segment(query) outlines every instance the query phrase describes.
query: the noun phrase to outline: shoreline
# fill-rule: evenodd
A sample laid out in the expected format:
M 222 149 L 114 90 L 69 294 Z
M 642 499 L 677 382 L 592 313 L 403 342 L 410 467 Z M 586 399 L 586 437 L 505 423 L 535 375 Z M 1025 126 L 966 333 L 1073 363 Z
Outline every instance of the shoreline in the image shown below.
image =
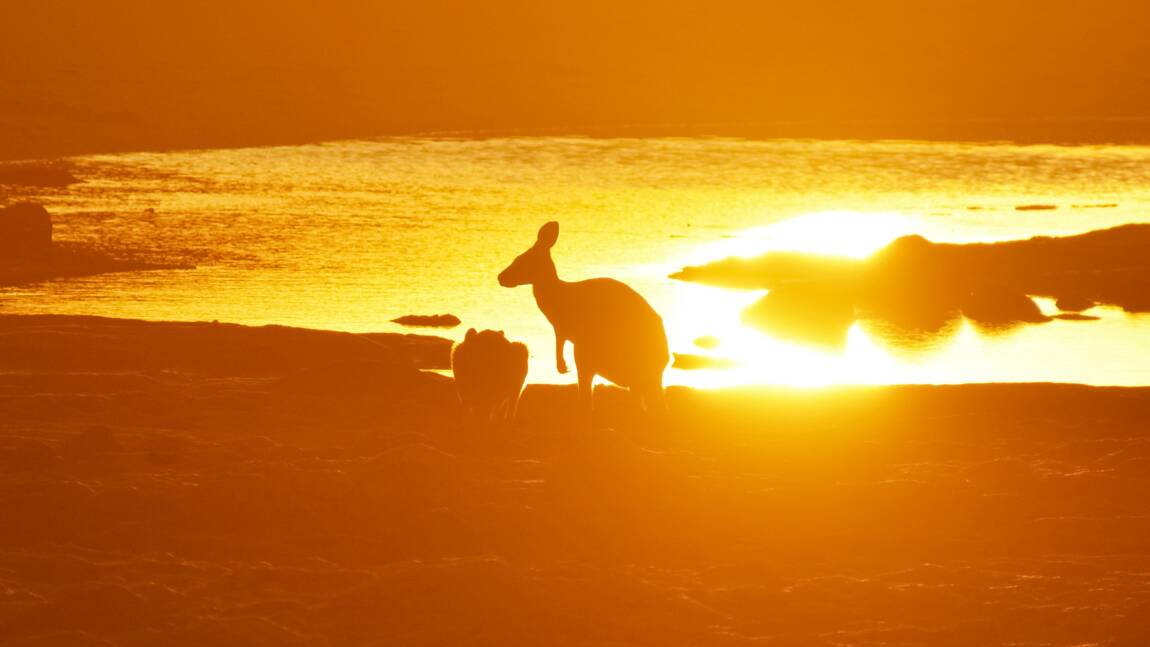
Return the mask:
M 24 314 L 0 313 L 0 369 L 33 370 L 40 368 L 58 369 L 68 367 L 86 370 L 148 370 L 250 375 L 283 374 L 338 362 L 367 361 L 402 363 L 417 369 L 449 369 L 450 340 L 436 336 L 411 333 L 351 333 L 276 325 L 250 326 L 212 321 L 159 321 L 84 315 Z
M 340 362 L 381 361 L 406 365 L 450 379 L 450 351 L 455 342 L 433 333 L 433 329 L 415 327 L 412 332 L 355 332 L 275 324 L 243 324 L 230 322 L 124 318 L 104 315 L 0 312 L 0 373 L 37 370 L 29 352 L 19 352 L 18 344 L 34 341 L 36 351 L 52 350 L 51 344 L 74 335 L 66 349 L 72 355 L 64 359 L 59 351 L 45 356 L 43 369 L 54 370 L 70 364 L 78 370 L 98 372 L 110 369 L 124 371 L 155 370 L 225 375 L 229 371 L 253 375 L 284 375 Z M 809 393 L 895 389 L 1034 387 L 1134 390 L 1150 389 L 1150 385 L 1102 384 L 1049 381 L 1016 382 L 860 383 L 838 383 L 811 385 L 762 383 L 737 384 L 714 387 L 668 385 L 666 389 L 706 393 Z M 152 357 L 145 361 L 138 352 L 115 360 L 97 345 L 107 342 L 113 348 L 125 348 L 131 344 L 140 335 Z M 252 352 L 246 364 L 233 357 L 217 367 L 208 356 L 195 355 L 217 344 L 225 347 L 227 353 Z M 555 388 L 576 388 L 573 377 L 570 382 L 528 382 L 526 387 Z M 596 390 L 626 391 L 612 384 L 596 384 Z M 294 361 L 287 345 L 298 344 Z

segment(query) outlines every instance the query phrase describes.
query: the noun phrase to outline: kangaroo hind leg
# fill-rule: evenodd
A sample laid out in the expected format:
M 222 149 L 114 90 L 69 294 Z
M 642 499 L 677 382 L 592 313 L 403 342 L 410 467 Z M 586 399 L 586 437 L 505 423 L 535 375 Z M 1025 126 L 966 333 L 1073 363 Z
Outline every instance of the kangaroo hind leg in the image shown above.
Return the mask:
M 579 409 L 587 424 L 593 424 L 594 408 L 594 398 L 593 383 L 596 373 L 586 355 L 580 352 L 580 348 L 576 345 L 575 352 L 575 358 L 578 381 Z

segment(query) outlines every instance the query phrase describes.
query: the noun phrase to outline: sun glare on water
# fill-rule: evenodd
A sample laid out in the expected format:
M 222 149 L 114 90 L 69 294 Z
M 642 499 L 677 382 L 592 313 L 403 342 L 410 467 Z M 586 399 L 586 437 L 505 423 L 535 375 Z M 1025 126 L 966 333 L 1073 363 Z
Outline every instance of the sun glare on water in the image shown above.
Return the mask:
M 741 322 L 741 312 L 764 295 L 765 291 L 738 291 L 685 283 L 677 286 L 675 302 L 665 319 L 673 348 L 719 359 L 724 367 L 691 371 L 682 381 L 701 388 L 763 383 L 797 386 L 820 386 L 845 383 L 883 383 L 898 379 L 899 363 L 857 324 L 852 327 L 842 348 L 817 348 L 773 338 Z M 795 251 L 863 259 L 900 236 L 915 233 L 913 220 L 896 213 L 864 213 L 845 211 L 827 211 L 801 216 L 764 227 L 751 229 L 700 250 L 690 261 L 697 264 L 734 256 L 749 258 L 773 251 Z M 719 346 L 709 351 L 694 347 L 694 340 L 703 336 L 719 339 Z
M 676 281 L 664 318 L 673 352 L 699 355 L 716 362 L 713 368 L 671 371 L 668 382 L 706 388 L 758 384 L 812 387 L 847 384 L 957 383 L 987 381 L 1027 381 L 1040 374 L 1048 381 L 1133 384 L 1142 379 L 1132 365 L 1119 374 L 1112 368 L 1147 348 L 1144 330 L 1148 316 L 1127 313 L 1116 307 L 1100 306 L 1086 312 L 1095 322 L 1051 321 L 1035 326 L 987 328 L 961 318 L 940 330 L 916 332 L 889 328 L 878 320 L 856 320 L 839 346 L 821 346 L 776 338 L 743 321 L 742 312 L 766 294 L 767 290 L 734 290 Z M 752 229 L 694 251 L 682 265 L 697 265 L 734 256 L 750 258 L 772 251 L 791 251 L 864 258 L 901 236 L 918 233 L 932 240 L 964 239 L 963 231 L 940 228 L 905 214 L 831 211 L 809 214 L 764 227 Z M 1059 313 L 1052 300 L 1039 298 L 1035 301 L 1047 316 Z M 695 343 L 701 336 L 717 338 L 704 348 Z
M 917 232 L 914 220 L 899 213 L 865 213 L 849 211 L 825 211 L 800 216 L 766 226 L 748 230 L 701 250 L 695 262 L 704 262 L 733 256 L 750 257 L 773 251 L 793 251 L 858 258 L 865 258 L 898 237 Z

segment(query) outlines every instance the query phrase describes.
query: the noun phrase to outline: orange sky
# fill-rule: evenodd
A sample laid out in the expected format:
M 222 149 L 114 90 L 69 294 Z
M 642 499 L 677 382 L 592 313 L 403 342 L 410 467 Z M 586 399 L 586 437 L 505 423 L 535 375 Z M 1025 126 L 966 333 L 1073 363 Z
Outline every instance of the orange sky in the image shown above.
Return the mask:
M 841 0 L 664 2 L 495 0 L 446 2 L 207 0 L 161 3 L 150 0 L 5 0 L 0 54 L 0 157 L 22 157 L 65 152 L 268 143 L 431 130 L 524 129 L 613 132 L 626 125 L 654 126 L 658 132 L 818 136 L 1150 141 L 1150 122 L 1129 120 L 1150 116 L 1150 9 L 1144 0 L 887 0 L 863 2 Z

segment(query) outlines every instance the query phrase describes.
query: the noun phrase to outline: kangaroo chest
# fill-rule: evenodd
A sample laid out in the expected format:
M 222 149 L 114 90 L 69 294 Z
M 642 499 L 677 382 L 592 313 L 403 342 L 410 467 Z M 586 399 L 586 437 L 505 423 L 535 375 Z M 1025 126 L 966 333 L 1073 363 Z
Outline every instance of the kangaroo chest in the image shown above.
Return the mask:
M 554 328 L 563 329 L 565 321 L 568 317 L 564 316 L 566 309 L 562 299 L 557 293 L 556 288 L 546 289 L 535 285 L 533 288 L 533 294 L 538 307 Z
M 579 290 L 577 285 L 561 283 L 558 285 L 550 285 L 542 288 L 534 285 L 533 292 L 537 305 L 540 310 L 560 335 L 574 343 L 595 338 L 605 326 L 601 305 L 589 299 Z

